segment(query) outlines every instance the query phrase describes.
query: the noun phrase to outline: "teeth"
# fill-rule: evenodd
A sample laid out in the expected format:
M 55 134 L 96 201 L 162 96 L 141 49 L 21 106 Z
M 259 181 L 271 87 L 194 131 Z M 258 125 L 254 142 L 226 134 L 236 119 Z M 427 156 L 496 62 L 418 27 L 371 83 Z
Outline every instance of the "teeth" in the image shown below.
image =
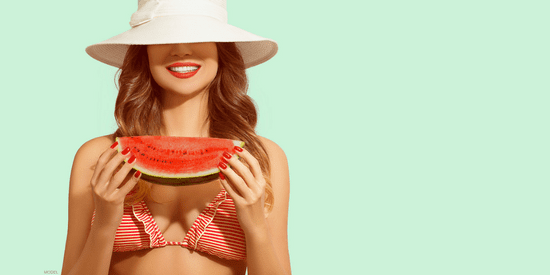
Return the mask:
M 169 67 L 168 69 L 175 72 L 181 73 L 185 73 L 194 71 L 198 69 L 200 67 L 196 66 L 183 66 L 179 67 Z

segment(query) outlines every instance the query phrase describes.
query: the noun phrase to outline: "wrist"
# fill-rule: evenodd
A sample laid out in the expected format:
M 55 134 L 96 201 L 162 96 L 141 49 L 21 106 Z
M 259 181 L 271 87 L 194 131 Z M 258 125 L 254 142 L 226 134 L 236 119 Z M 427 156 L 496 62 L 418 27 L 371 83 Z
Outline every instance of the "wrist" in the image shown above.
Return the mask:
M 95 234 L 105 236 L 113 236 L 115 235 L 118 228 L 118 225 L 117 225 L 110 223 L 102 223 L 100 222 L 96 223 L 94 222 L 91 227 L 90 232 L 91 234 L 92 232 Z
M 263 223 L 255 226 L 251 228 L 247 228 L 247 229 L 243 228 L 244 233 L 247 240 L 262 240 L 269 239 L 269 231 L 267 223 Z

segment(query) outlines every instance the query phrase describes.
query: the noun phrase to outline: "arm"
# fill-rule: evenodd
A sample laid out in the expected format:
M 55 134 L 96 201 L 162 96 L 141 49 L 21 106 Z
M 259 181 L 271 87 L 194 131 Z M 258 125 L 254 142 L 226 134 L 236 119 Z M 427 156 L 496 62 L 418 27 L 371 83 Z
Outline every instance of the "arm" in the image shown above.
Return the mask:
M 287 229 L 289 198 L 289 170 L 286 155 L 278 145 L 271 141 L 263 138 L 262 141 L 268 152 L 271 164 L 271 178 L 273 193 L 275 201 L 272 211 L 267 218 L 267 227 L 250 232 L 246 235 L 247 245 L 247 259 L 248 271 L 250 275 L 263 274 L 291 274 L 290 261 L 288 247 Z
M 117 226 L 117 213 L 112 209 L 102 208 L 116 214 L 110 216 L 106 215 L 101 216 L 97 213 L 93 226 L 90 226 L 93 210 L 97 207 L 95 201 L 99 197 L 93 193 L 103 190 L 92 185 L 100 175 L 99 171 L 110 171 L 107 165 L 103 165 L 111 158 L 113 151 L 105 151 L 113 141 L 106 137 L 99 137 L 84 144 L 76 154 L 71 173 L 69 191 L 69 210 L 67 238 L 61 275 L 85 274 L 108 275 Z M 123 157 L 116 155 L 109 163 L 113 166 Z M 135 184 L 129 184 L 121 188 L 120 192 L 131 189 Z M 122 168 L 121 173 L 129 169 Z M 104 177 L 111 177 L 106 172 Z M 112 182 L 117 183 L 114 176 Z M 103 164 L 97 159 L 103 159 Z M 117 204 L 122 205 L 119 200 Z
M 273 142 L 264 138 L 260 138 L 267 151 L 271 164 L 271 181 L 275 202 L 273 208 L 267 219 L 263 213 L 263 207 L 265 192 L 265 183 L 256 160 L 245 150 L 238 154 L 250 165 L 250 171 L 234 158 L 229 160 L 231 168 L 221 169 L 228 180 L 221 180 L 224 187 L 232 197 L 236 205 L 238 217 L 246 237 L 246 246 L 248 274 L 253 275 L 265 275 L 269 274 L 290 275 L 291 271 L 288 247 L 287 230 L 289 195 L 289 174 L 287 160 L 283 150 Z M 239 177 L 232 169 L 237 170 L 243 177 Z

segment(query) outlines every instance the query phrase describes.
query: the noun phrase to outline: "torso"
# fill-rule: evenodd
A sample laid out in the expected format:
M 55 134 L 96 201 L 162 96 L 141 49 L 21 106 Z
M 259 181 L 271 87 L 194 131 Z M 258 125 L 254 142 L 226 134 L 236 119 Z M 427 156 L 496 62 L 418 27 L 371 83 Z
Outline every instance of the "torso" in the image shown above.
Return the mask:
M 245 261 L 238 261 L 226 260 L 209 254 L 191 250 L 180 246 L 166 246 L 166 247 L 124 252 L 113 252 L 109 275 L 178 275 L 191 274 L 195 275 L 210 274 L 228 275 L 233 274 L 245 274 L 246 266 Z M 183 241 L 187 232 L 201 212 L 221 190 L 221 186 L 218 180 L 205 184 L 177 187 L 151 184 L 151 197 L 160 203 L 145 198 L 144 200 L 166 241 Z

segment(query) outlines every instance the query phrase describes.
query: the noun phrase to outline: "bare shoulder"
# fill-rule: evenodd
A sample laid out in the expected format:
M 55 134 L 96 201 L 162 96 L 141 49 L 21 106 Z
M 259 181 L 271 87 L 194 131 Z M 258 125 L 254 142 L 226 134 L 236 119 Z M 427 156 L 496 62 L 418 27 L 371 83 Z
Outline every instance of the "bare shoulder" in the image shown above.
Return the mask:
M 288 166 L 287 162 L 287 158 L 285 153 L 281 147 L 277 144 L 271 140 L 261 136 L 257 136 L 262 144 L 266 150 L 271 163 L 276 165 L 277 163 L 279 164 L 286 165 Z
M 71 172 L 69 192 L 79 190 L 80 192 L 87 191 L 91 193 L 91 187 L 89 183 L 95 168 L 97 162 L 102 153 L 114 142 L 114 138 L 111 135 L 101 136 L 90 140 L 84 143 L 78 150 L 75 155 Z
M 270 163 L 271 177 L 272 185 L 275 195 L 275 196 L 285 194 L 284 197 L 288 196 L 289 188 L 289 172 L 288 161 L 285 153 L 279 145 L 272 141 L 264 137 L 258 136 L 260 141 L 266 150 L 267 152 Z
M 95 163 L 100 155 L 104 151 L 114 142 L 114 138 L 110 135 L 103 136 L 97 137 L 86 142 L 80 147 L 75 156 L 75 162 L 78 158 L 78 160 L 91 161 Z
M 78 150 L 75 155 L 71 172 L 69 189 L 70 195 L 84 196 L 84 192 L 91 196 L 91 187 L 89 182 L 91 178 L 98 160 L 101 155 L 115 141 L 110 134 L 105 136 L 101 136 L 90 140 L 84 143 Z
M 91 215 L 91 211 L 93 210 L 92 191 L 90 183 L 93 174 L 98 160 L 102 153 L 106 151 L 114 141 L 111 135 L 97 137 L 86 142 L 78 149 L 75 155 L 71 172 L 69 188 L 69 195 L 70 207 L 75 205 L 87 214 Z M 70 203 L 79 201 L 79 204 Z M 81 208 L 86 205 L 86 210 Z

